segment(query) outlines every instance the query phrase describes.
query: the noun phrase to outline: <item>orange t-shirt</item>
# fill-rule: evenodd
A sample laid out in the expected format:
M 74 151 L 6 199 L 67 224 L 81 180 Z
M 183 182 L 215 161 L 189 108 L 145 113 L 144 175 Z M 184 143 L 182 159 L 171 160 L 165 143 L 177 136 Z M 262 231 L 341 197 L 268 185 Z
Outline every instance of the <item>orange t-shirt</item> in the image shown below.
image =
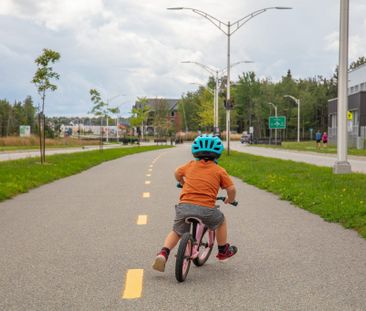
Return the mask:
M 202 206 L 211 207 L 215 206 L 216 199 L 219 188 L 225 189 L 233 185 L 233 183 L 230 177 L 227 173 L 225 169 L 221 167 L 212 161 L 197 160 L 193 160 L 180 167 L 176 171 L 178 177 L 184 177 L 184 184 L 180 196 L 180 203 L 189 203 Z

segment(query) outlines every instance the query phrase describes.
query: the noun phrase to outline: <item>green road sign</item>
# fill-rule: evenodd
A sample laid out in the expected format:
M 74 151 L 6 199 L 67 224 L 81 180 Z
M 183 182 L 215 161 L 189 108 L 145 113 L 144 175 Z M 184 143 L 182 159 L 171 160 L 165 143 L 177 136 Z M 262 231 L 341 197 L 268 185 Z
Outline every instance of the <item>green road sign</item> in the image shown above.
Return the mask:
M 272 129 L 285 129 L 286 127 L 286 117 L 284 116 L 279 116 L 275 117 L 269 117 L 269 128 Z

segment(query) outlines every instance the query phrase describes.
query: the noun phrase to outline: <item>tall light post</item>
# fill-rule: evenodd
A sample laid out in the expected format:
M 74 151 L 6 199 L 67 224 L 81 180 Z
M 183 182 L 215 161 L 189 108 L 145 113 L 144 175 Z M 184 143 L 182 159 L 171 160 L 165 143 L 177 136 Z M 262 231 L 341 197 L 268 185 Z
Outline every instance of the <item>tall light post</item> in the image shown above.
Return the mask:
M 349 0 L 340 0 L 340 19 L 339 52 L 339 61 L 338 84 L 337 116 L 337 160 L 333 167 L 333 172 L 336 174 L 351 173 L 351 168 L 350 164 L 347 160 L 347 126 L 346 122 L 348 103 L 348 51 L 349 29 Z
M 219 120 L 219 95 L 220 87 L 219 85 L 220 81 L 220 77 L 222 78 L 225 73 L 227 69 L 225 68 L 220 70 L 216 68 L 214 70 L 211 66 L 205 65 L 201 63 L 193 61 L 183 61 L 180 63 L 186 63 L 195 64 L 199 66 L 214 76 L 215 81 L 214 100 L 214 134 L 217 134 L 219 131 L 218 118 Z M 230 65 L 230 68 L 234 68 L 233 67 L 243 63 L 253 63 L 253 61 L 239 61 Z
M 278 9 L 282 10 L 287 9 L 292 9 L 289 7 L 271 7 L 265 8 L 255 11 L 232 23 L 229 21 L 225 23 L 218 19 L 210 15 L 205 12 L 193 8 L 185 7 L 174 7 L 172 8 L 168 8 L 168 10 L 190 10 L 195 13 L 207 19 L 208 20 L 227 36 L 227 82 L 226 103 L 225 107 L 227 112 L 226 113 L 226 130 L 227 150 L 227 154 L 230 155 L 230 112 L 233 107 L 230 97 L 230 39 L 232 34 L 233 34 L 240 28 L 250 20 L 260 14 L 272 9 Z M 222 27 L 225 26 L 226 30 Z
M 297 142 L 300 142 L 300 99 L 298 99 L 290 95 L 284 95 L 284 97 L 286 97 L 290 98 L 295 101 L 295 102 L 298 106 L 298 110 L 297 125 Z
M 268 104 L 273 106 L 275 110 L 275 116 L 277 119 L 277 106 L 270 102 L 269 104 L 268 102 Z M 275 145 L 277 145 L 277 128 L 275 128 Z
M 114 96 L 110 98 L 109 97 L 106 101 L 107 107 L 108 108 L 110 102 L 115 99 L 121 96 L 127 96 L 124 94 L 119 94 Z M 109 116 L 107 116 L 107 120 L 106 124 L 107 128 L 106 137 L 106 141 L 108 144 L 109 140 Z M 118 132 L 118 127 L 117 130 Z
M 117 112 L 116 119 L 116 141 L 118 144 L 119 140 L 118 127 L 119 124 L 118 119 L 119 119 L 118 114 L 118 113 L 121 111 Z M 129 102 L 124 102 L 126 103 L 122 103 L 121 105 L 128 103 Z

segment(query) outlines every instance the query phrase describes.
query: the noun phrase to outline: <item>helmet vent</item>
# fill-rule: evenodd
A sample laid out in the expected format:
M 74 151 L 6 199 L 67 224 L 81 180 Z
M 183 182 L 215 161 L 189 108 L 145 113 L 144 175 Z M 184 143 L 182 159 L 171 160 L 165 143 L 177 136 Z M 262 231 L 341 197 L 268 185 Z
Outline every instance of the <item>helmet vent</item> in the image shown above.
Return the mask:
M 212 140 L 210 144 L 210 147 L 208 148 L 212 149 L 214 145 L 214 141 Z M 216 149 L 216 148 L 215 147 L 215 149 Z
M 199 140 L 200 149 L 201 148 L 203 148 L 203 144 L 201 140 Z

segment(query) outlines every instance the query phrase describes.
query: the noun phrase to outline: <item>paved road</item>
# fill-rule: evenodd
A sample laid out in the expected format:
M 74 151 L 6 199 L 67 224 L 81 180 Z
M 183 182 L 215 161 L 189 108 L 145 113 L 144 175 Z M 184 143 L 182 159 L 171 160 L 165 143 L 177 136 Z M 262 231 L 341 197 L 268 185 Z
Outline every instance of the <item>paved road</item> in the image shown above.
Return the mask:
M 173 149 L 156 151 L 126 157 L 105 163 L 80 174 L 51 183 L 0 204 L 0 310 L 214 310 L 366 310 L 366 241 L 360 238 L 354 231 L 346 230 L 338 225 L 325 222 L 318 217 L 295 207 L 271 194 L 255 188 L 235 179 L 240 203 L 239 207 L 225 206 L 221 208 L 228 218 L 230 239 L 238 246 L 239 252 L 232 260 L 224 264 L 216 262 L 214 256 L 201 268 L 192 267 L 186 283 L 178 284 L 174 276 L 174 257 L 172 257 L 164 274 L 151 270 L 151 263 L 171 225 L 175 204 L 179 190 L 175 188 L 173 173 L 175 167 L 191 158 L 188 146 L 184 145 Z M 129 269 L 143 269 L 142 297 L 129 300 L 122 298 Z M 147 215 L 147 225 L 136 225 L 137 215 Z M 149 197 L 143 198 L 143 192 L 150 193 Z
M 335 163 L 336 159 L 336 154 L 321 154 L 313 152 L 306 152 L 287 150 L 280 150 L 276 149 L 259 147 L 244 145 L 236 141 L 231 143 L 231 149 L 255 155 L 259 155 L 267 157 L 277 158 L 299 162 L 303 162 L 321 166 L 333 167 Z M 355 172 L 366 173 L 366 157 L 348 156 L 348 162 L 350 163 L 352 171 Z

